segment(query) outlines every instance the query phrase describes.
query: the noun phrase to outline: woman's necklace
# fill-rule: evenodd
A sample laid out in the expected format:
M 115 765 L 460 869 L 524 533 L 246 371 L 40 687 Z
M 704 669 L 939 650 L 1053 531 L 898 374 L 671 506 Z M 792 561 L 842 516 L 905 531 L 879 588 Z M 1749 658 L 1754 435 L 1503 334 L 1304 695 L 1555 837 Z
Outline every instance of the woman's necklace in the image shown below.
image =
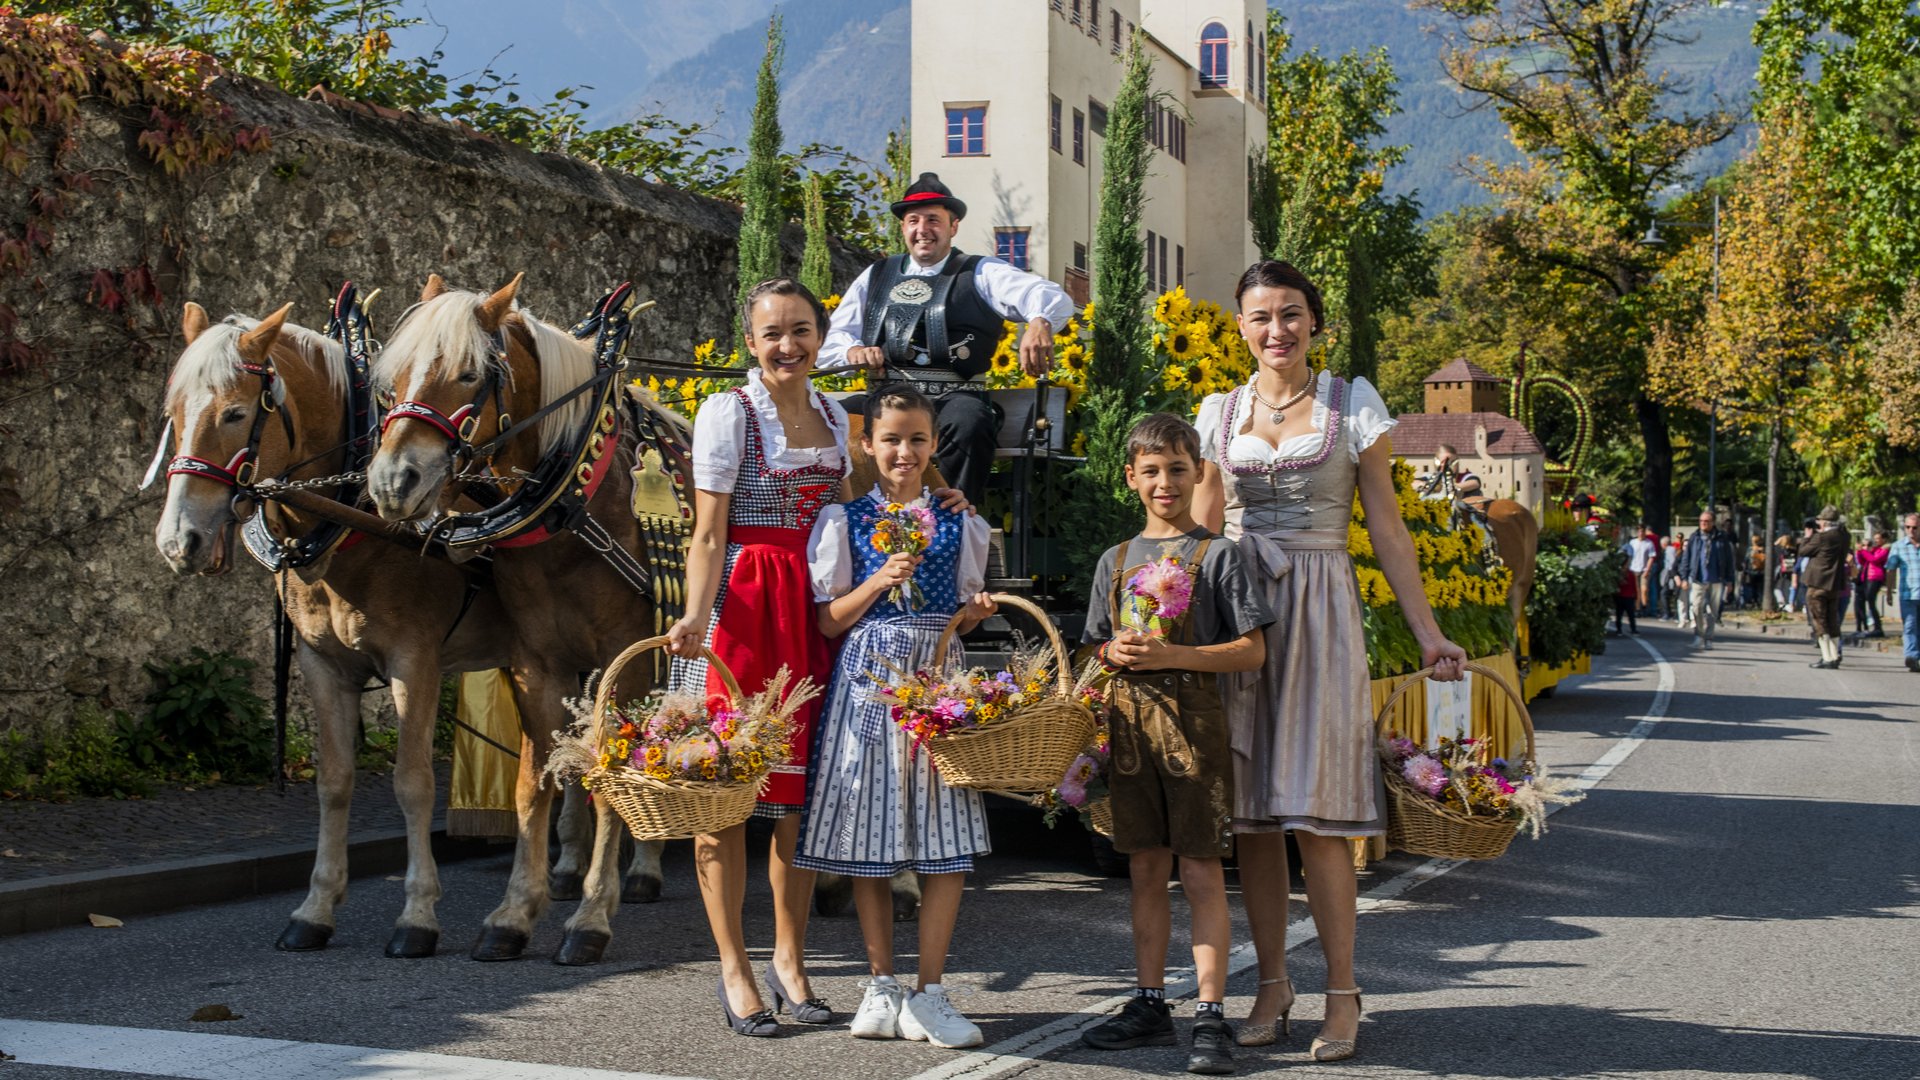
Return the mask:
M 1249 383 L 1249 388 L 1258 403 L 1271 410 L 1271 420 L 1277 426 L 1284 422 L 1284 411 L 1297 403 L 1308 394 L 1313 385 L 1313 381 L 1310 377 L 1306 384 L 1283 402 L 1277 404 L 1269 402 L 1258 391 L 1257 380 Z

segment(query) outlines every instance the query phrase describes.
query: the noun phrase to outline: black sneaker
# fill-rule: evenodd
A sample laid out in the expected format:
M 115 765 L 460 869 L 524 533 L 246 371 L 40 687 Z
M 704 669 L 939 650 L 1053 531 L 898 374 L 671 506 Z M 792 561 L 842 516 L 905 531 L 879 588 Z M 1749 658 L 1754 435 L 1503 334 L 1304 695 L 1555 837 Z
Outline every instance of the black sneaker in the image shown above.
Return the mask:
M 1234 1034 L 1230 1025 L 1224 1020 L 1207 1018 L 1196 1019 L 1193 1026 L 1192 1051 L 1187 1067 L 1189 1073 L 1208 1075 L 1232 1075 L 1235 1071 L 1232 1053 Z
M 1125 1005 L 1117 1016 L 1083 1033 L 1082 1042 L 1093 1049 L 1118 1050 L 1147 1046 L 1168 1046 L 1177 1044 L 1175 1030 L 1168 1005 L 1164 1001 L 1156 1002 L 1136 996 Z

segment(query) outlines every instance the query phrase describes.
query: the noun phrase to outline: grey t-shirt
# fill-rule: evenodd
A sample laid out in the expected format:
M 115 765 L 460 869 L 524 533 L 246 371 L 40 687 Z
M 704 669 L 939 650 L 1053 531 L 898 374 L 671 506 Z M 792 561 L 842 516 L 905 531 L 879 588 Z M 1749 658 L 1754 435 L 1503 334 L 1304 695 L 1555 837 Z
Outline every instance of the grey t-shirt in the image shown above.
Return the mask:
M 1205 645 L 1223 644 L 1276 620 L 1263 595 L 1255 587 L 1238 545 L 1216 536 L 1208 546 L 1195 575 L 1193 601 L 1183 618 L 1192 635 L 1183 638 L 1181 625 L 1170 628 L 1168 641 Z M 1126 570 L 1122 581 L 1143 565 L 1171 554 L 1190 567 L 1195 551 L 1211 534 L 1201 528 L 1173 538 L 1153 539 L 1138 537 L 1105 551 L 1096 569 L 1083 640 L 1090 644 L 1115 637 L 1114 616 L 1111 605 L 1114 566 L 1119 559 Z

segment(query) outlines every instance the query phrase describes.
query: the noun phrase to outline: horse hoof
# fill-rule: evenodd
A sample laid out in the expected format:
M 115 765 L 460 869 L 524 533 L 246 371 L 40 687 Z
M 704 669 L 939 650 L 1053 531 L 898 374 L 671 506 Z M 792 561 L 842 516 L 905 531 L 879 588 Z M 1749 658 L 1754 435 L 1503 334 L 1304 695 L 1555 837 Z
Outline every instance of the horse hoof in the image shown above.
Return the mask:
M 435 954 L 440 935 L 438 930 L 418 927 L 396 927 L 385 949 L 385 955 L 390 958 L 403 958 L 410 959 L 430 957 Z
M 624 882 L 621 895 L 621 902 L 646 904 L 658 901 L 661 895 L 663 884 L 659 877 L 649 876 L 642 876 L 628 879 Z
M 274 945 L 277 950 L 291 952 L 317 951 L 326 948 L 335 927 L 321 925 L 294 918 L 288 925 Z
M 504 927 L 486 926 L 469 954 L 473 960 L 485 962 L 516 960 L 522 957 L 529 942 L 529 933 Z
M 560 948 L 553 958 L 555 964 L 563 966 L 586 966 L 599 963 L 610 940 L 610 933 L 606 932 L 580 929 L 573 929 L 566 933 Z
M 893 893 L 892 897 L 893 903 L 893 917 L 896 922 L 912 921 L 916 919 L 919 902 L 917 897 L 901 893 Z
M 560 901 L 575 901 L 581 899 L 584 885 L 583 876 L 576 873 L 556 873 L 549 876 L 549 892 L 551 900 Z

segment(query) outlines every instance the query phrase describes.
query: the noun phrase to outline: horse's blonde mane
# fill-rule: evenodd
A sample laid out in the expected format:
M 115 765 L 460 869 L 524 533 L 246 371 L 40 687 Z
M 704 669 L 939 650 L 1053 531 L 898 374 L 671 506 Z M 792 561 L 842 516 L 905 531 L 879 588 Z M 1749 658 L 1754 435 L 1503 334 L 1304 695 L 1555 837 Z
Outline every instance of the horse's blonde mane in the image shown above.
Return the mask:
M 258 324 L 258 320 L 234 313 L 201 333 L 181 354 L 169 379 L 165 404 L 168 409 L 202 395 L 209 398 L 231 390 L 245 373 L 238 366 L 244 361 L 238 349 L 239 339 Z M 325 335 L 290 322 L 282 325 L 278 338 L 308 360 L 317 355 L 332 392 L 343 395 L 347 380 L 344 348 Z M 285 380 L 274 380 L 275 402 L 284 401 L 286 390 Z
M 477 314 L 487 295 L 450 289 L 410 309 L 380 353 L 375 366 L 375 377 L 382 386 L 402 390 L 401 381 L 416 364 L 444 360 L 448 374 L 470 372 L 485 374 L 489 364 L 497 365 L 506 384 L 511 387 L 512 371 L 492 355 L 488 334 L 482 328 Z M 532 336 L 540 372 L 540 400 L 543 408 L 594 375 L 590 347 L 516 305 L 515 311 Z M 540 422 L 540 452 L 544 454 L 580 428 L 587 420 L 592 395 L 582 393 Z

